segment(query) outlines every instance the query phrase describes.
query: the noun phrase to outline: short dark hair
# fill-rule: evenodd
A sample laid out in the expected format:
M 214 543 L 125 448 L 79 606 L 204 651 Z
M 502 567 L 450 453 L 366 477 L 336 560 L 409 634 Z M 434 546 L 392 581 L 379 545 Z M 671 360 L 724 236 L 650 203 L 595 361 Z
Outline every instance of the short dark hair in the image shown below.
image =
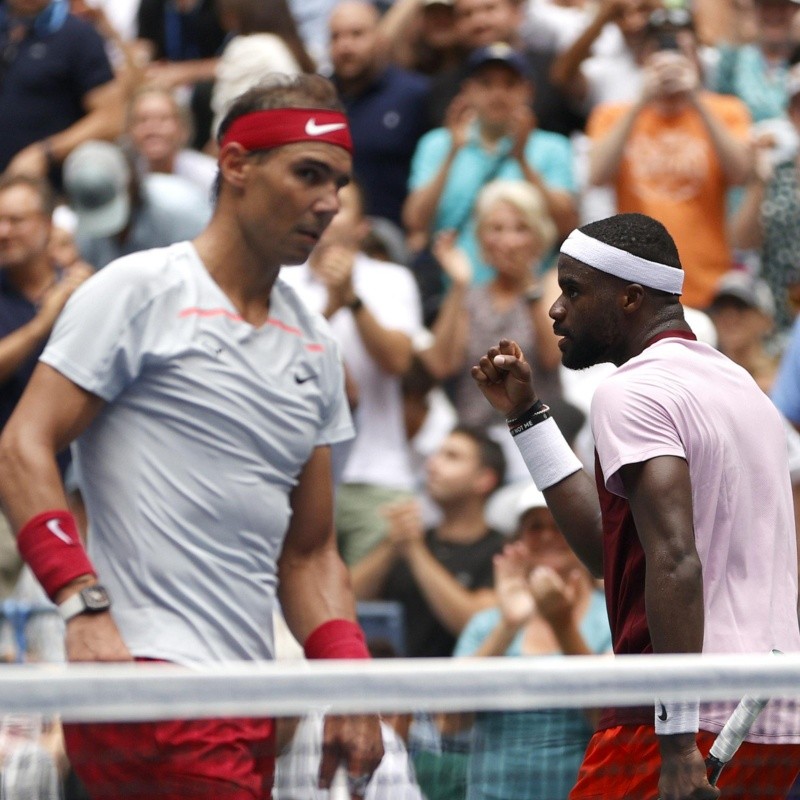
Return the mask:
M 584 225 L 579 230 L 586 235 L 645 259 L 670 266 L 682 270 L 681 263 L 677 247 L 671 235 L 663 224 L 651 217 L 637 213 L 620 214 Z
M 46 179 L 26 174 L 8 174 L 0 178 L 0 192 L 19 186 L 25 186 L 29 188 L 38 195 L 43 214 L 48 217 L 51 217 L 56 205 L 55 194 L 51 185 Z
M 481 466 L 495 473 L 497 480 L 496 488 L 502 485 L 505 479 L 506 469 L 506 460 L 501 446 L 482 429 L 474 426 L 459 424 L 450 433 L 468 436 L 476 445 Z

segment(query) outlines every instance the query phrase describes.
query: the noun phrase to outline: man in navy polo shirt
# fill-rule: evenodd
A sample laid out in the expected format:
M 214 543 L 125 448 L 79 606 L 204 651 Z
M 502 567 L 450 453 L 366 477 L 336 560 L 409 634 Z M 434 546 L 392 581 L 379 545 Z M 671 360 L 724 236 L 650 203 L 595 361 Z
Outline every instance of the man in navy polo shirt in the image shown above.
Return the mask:
M 71 150 L 87 139 L 109 139 L 117 135 L 122 129 L 122 108 L 120 88 L 115 80 L 101 37 L 90 24 L 70 14 L 67 0 L 7 0 L 0 10 L 0 118 L 3 122 L 0 138 L 0 171 L 50 177 L 58 182 L 58 167 Z
M 72 292 L 91 273 L 83 264 L 61 271 L 51 261 L 47 249 L 51 228 L 52 194 L 46 181 L 20 176 L 0 179 L 0 432 L 4 427 L 24 390 L 57 317 Z M 15 584 L 20 564 L 15 541 L 4 516 L 0 512 L 0 596 L 6 597 Z M 59 467 L 64 471 L 68 462 L 68 450 L 59 456 Z
M 53 204 L 51 192 L 45 181 L 23 176 L 0 178 L 0 431 L 5 426 L 25 387 L 58 315 L 75 288 L 92 273 L 83 262 L 67 269 L 61 269 L 51 261 L 48 250 Z
M 379 14 L 374 5 L 366 0 L 345 0 L 337 5 L 330 18 L 330 55 L 333 68 L 333 81 L 347 112 L 354 144 L 354 172 L 364 192 L 367 215 L 383 217 L 401 226 L 401 210 L 406 194 L 411 159 L 418 140 L 429 127 L 426 108 L 429 82 L 424 76 L 384 64 L 385 53 L 378 30 Z

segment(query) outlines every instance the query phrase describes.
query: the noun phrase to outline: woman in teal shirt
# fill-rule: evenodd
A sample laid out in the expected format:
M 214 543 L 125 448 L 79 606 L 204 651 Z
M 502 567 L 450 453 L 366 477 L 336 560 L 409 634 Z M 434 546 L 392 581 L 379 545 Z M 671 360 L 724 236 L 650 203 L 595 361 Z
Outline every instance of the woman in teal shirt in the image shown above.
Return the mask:
M 517 535 L 494 560 L 495 586 L 500 606 L 478 613 L 468 624 L 456 645 L 455 656 L 496 656 L 557 657 L 611 652 L 611 639 L 604 599 L 592 578 L 568 546 L 546 506 L 543 495 L 532 486 L 521 495 L 518 511 L 519 524 Z M 548 709 L 522 712 L 483 712 L 476 714 L 468 773 L 467 800 L 564 800 L 574 784 L 583 755 L 594 728 L 593 714 L 576 709 Z

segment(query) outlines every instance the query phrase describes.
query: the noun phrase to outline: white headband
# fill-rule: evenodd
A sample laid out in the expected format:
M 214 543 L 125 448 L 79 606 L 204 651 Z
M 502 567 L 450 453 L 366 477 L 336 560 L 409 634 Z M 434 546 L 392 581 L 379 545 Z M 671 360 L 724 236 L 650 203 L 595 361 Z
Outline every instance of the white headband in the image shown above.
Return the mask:
M 596 269 L 623 279 L 632 281 L 647 287 L 677 295 L 682 293 L 684 274 L 683 270 L 645 259 L 591 237 L 576 229 L 572 231 L 561 247 L 560 252 Z

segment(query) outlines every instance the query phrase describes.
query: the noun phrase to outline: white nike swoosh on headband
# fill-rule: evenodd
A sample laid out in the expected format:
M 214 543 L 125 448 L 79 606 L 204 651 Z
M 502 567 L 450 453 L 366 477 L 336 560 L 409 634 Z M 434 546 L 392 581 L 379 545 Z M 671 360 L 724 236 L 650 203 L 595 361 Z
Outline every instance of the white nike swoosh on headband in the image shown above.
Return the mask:
M 345 123 L 334 123 L 318 125 L 313 117 L 307 121 L 305 128 L 305 134 L 312 136 L 318 136 L 333 132 L 347 127 Z

